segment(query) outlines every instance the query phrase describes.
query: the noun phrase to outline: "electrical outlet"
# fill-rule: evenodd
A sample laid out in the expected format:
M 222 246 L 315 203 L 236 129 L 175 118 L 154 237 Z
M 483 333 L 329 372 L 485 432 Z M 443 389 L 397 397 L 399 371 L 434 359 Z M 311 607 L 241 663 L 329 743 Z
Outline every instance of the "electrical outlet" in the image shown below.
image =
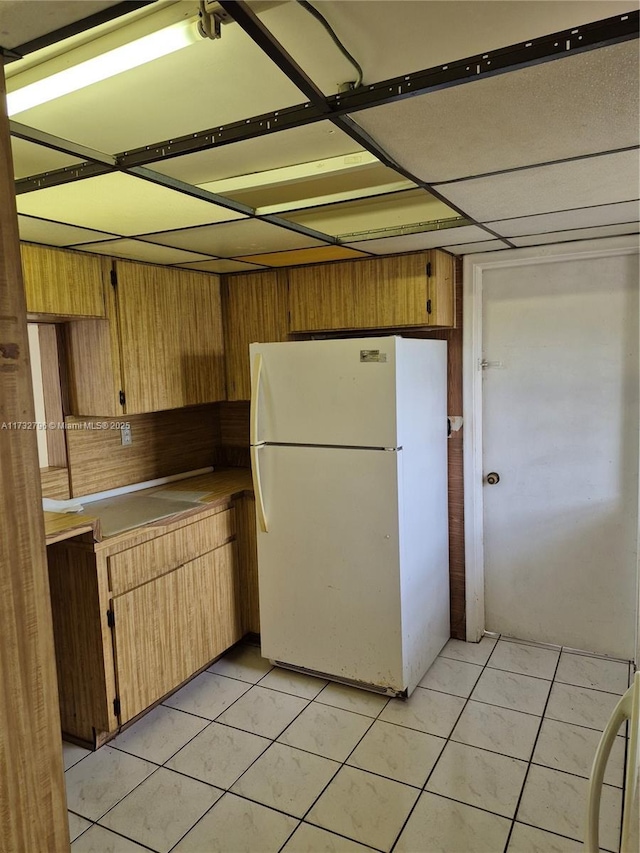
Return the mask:
M 121 427 L 121 436 L 122 446 L 130 446 L 132 443 L 132 433 L 130 424 L 123 424 Z

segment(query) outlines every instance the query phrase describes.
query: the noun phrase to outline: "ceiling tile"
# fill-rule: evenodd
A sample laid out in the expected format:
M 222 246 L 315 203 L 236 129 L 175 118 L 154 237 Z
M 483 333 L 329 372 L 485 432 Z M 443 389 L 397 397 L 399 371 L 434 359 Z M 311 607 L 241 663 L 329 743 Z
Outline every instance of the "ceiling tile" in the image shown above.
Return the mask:
M 78 250 L 135 260 L 167 265 L 207 259 L 207 256 L 133 239 L 119 239 L 74 246 Z
M 439 191 L 477 221 L 485 222 L 508 218 L 632 200 L 637 198 L 640 178 L 638 150 L 594 157 L 554 165 L 537 167 L 500 175 L 440 185 Z
M 486 241 L 481 241 L 446 247 L 446 251 L 456 255 L 465 255 L 480 252 L 503 250 L 507 250 L 511 247 L 499 240 L 490 240 Z
M 551 233 L 513 237 L 511 242 L 520 247 L 565 242 L 576 240 L 582 240 L 629 234 L 637 234 L 640 230 L 640 226 L 638 222 L 634 223 L 620 224 L 562 231 Z
M 25 13 L 24 0 L 4 0 L 0 5 L 0 43 L 5 47 L 15 47 L 50 33 L 117 4 L 119 0 L 84 0 L 81 5 L 75 2 L 52 2 L 52 0 L 31 0 L 29 11 Z
M 348 244 L 352 247 L 376 254 L 385 254 L 407 252 L 453 245 L 460 243 L 466 243 L 475 239 L 479 241 L 487 237 L 487 232 L 482 228 L 475 226 L 459 226 L 408 234 L 361 241 Z
M 385 3 L 374 0 L 351 2 L 343 0 L 322 0 L 319 8 L 345 44 L 364 68 L 364 83 L 371 83 L 525 41 L 581 24 L 628 12 L 633 5 L 631 0 L 568 0 L 514 2 L 510 0 L 438 2 L 401 0 Z M 297 4 L 289 2 L 277 4 L 260 16 L 262 20 L 324 92 L 336 93 L 338 83 L 355 80 L 355 71 L 316 20 Z
M 223 28 L 222 38 L 214 40 L 205 39 L 140 66 L 16 115 L 17 121 L 111 154 L 229 123 L 304 102 L 305 98 L 277 67 L 235 23 Z M 21 86 L 20 74 L 9 78 L 8 88 L 11 92 Z
M 432 183 L 631 146 L 640 144 L 639 109 L 640 73 L 637 42 L 632 41 L 591 51 L 400 101 L 356 114 L 353 118 L 402 166 L 422 180 Z M 462 131 L 461 119 L 466 118 Z
M 346 242 L 362 238 L 364 232 L 429 222 L 436 220 L 450 218 L 457 215 L 452 209 L 432 196 L 423 189 L 402 192 L 351 202 L 346 202 L 284 214 L 282 217 L 328 234 L 341 237 Z
M 155 170 L 189 183 L 196 184 L 285 167 L 363 151 L 362 147 L 327 121 L 323 121 L 281 132 L 277 132 L 260 137 L 164 161 L 159 161 L 152 165 Z
M 501 220 L 487 223 L 492 229 L 502 235 L 507 237 L 528 234 L 548 232 L 572 228 L 586 227 L 636 221 L 640 220 L 640 201 L 631 201 L 622 203 L 569 210 L 555 213 Z
M 19 195 L 16 200 L 19 212 L 128 236 L 138 233 L 156 231 L 240 218 L 241 214 L 229 210 L 123 173 L 111 173 L 96 177 Z
M 261 264 L 270 267 L 279 267 L 308 264 L 339 260 L 343 260 L 366 256 L 366 253 L 343 246 L 322 246 L 322 247 L 266 254 L 247 256 L 241 259 L 248 262 Z
M 20 239 L 26 242 L 31 242 L 54 246 L 66 246 L 108 238 L 113 235 L 102 232 L 79 228 L 61 223 L 19 215 L 18 220 Z
M 16 180 L 22 178 L 80 163 L 83 161 L 79 158 L 71 156 L 12 136 L 11 145 L 13 158 L 14 176 Z
M 234 260 L 224 259 L 204 261 L 196 263 L 185 263 L 177 265 L 183 268 L 194 269 L 221 274 L 239 272 L 250 272 L 259 269 L 263 269 L 263 267 L 256 265 Z
M 252 220 L 144 235 L 144 239 L 149 241 L 177 247 L 192 251 L 227 257 L 241 257 L 246 255 L 289 250 L 324 245 L 321 241 L 278 226 L 267 222 Z

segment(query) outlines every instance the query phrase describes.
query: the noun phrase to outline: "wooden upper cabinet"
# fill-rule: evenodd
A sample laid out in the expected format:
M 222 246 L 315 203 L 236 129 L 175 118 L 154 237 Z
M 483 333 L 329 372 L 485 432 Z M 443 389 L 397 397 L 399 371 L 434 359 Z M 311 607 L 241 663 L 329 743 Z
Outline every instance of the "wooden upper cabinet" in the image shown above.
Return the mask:
M 454 327 L 453 258 L 443 252 L 430 251 L 415 254 L 394 256 L 297 268 L 289 271 L 289 300 L 292 332 L 419 327 Z
M 103 278 L 109 261 L 99 257 L 31 244 L 21 244 L 21 251 L 24 285 L 26 296 L 27 312 L 31 314 L 47 314 L 62 317 L 105 317 L 103 294 Z
M 224 400 L 226 396 L 220 284 L 219 277 L 209 274 L 117 260 L 115 266 L 117 281 L 116 289 L 120 342 L 121 367 L 126 414 L 144 413 Z
M 289 328 L 288 313 L 288 293 L 287 274 L 282 270 L 232 276 L 226 279 L 223 288 L 223 309 L 226 349 L 226 368 L 228 401 L 249 400 L 251 395 L 250 380 L 249 345 L 255 342 L 274 342 L 287 340 Z

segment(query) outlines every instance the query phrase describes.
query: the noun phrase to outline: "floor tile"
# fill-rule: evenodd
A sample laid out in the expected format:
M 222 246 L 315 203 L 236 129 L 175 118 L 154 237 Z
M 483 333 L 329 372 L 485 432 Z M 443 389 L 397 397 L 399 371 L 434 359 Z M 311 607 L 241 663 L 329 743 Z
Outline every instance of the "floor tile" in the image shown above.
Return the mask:
M 84 833 L 71 845 L 71 853 L 148 853 L 147 849 L 134 842 L 97 825 L 94 825 Z
M 269 738 L 276 738 L 308 704 L 307 700 L 258 686 L 254 686 L 239 700 L 219 717 L 220 722 Z
M 479 680 L 472 694 L 472 699 L 481 702 L 533 714 L 542 715 L 551 685 L 550 681 L 519 674 L 486 668 Z
M 533 757 L 534 763 L 584 777 L 589 779 L 596 750 L 602 734 L 595 730 L 551 719 L 544 719 Z M 606 784 L 623 787 L 625 742 L 623 737 L 619 737 L 614 744 L 606 768 L 604 780 Z
M 427 688 L 465 698 L 469 696 L 482 672 L 482 667 L 462 661 L 447 658 L 439 657 L 434 662 L 428 671 L 420 682 L 421 687 Z
M 535 646 L 500 640 L 496 645 L 488 662 L 488 667 L 501 670 L 552 680 L 554 675 L 560 652 Z
M 591 657 L 572 653 L 563 652 L 561 656 L 556 677 L 557 681 L 569 684 L 615 693 L 621 695 L 626 691 L 628 684 L 628 664 L 616 661 Z
M 380 721 L 376 721 L 348 759 L 348 764 L 413 786 L 422 787 L 446 743 L 444 739 L 415 730 Z
M 550 769 L 532 765 L 529 772 L 517 816 L 519 821 L 581 841 L 583 840 L 588 791 L 588 780 Z M 603 848 L 613 851 L 617 850 L 619 838 L 622 794 L 621 790 L 608 786 L 603 786 L 602 791 L 600 821 L 600 843 Z
M 484 636 L 479 643 L 469 643 L 455 639 L 450 639 L 440 653 L 440 656 L 464 661 L 480 665 L 485 665 L 498 640 Z
M 495 853 L 504 849 L 510 826 L 510 821 L 502 817 L 425 792 L 421 796 L 402 833 L 394 850 L 398 853 L 463 853 Z
M 427 785 L 426 790 L 508 817 L 513 817 L 515 812 L 527 769 L 527 763 L 470 746 L 449 741 Z
M 283 848 L 282 853 L 368 853 L 372 849 L 320 828 L 302 822 L 291 838 Z
M 285 669 L 276 667 L 263 677 L 260 682 L 259 686 L 277 690 L 307 699 L 312 699 L 316 697 L 328 682 L 315 677 Z
M 617 695 L 576 686 L 555 682 L 553 686 L 546 711 L 545 716 L 552 719 L 584 726 L 599 731 L 603 731 L 619 699 Z
M 372 718 L 313 702 L 303 712 L 280 737 L 279 741 L 290 746 L 297 747 L 337 761 L 344 761 L 371 725 Z
M 161 767 L 119 803 L 100 820 L 100 824 L 162 853 L 167 853 L 223 794 L 221 790 Z
M 262 657 L 259 646 L 241 644 L 228 652 L 210 667 L 208 671 L 252 683 L 256 683 L 273 668 L 269 660 Z
M 107 746 L 103 746 L 66 772 L 67 804 L 70 810 L 93 821 L 97 820 L 148 776 L 157 769 L 156 765 Z
M 62 741 L 63 753 L 64 769 L 67 770 L 91 753 L 90 750 L 68 742 Z
M 283 744 L 275 743 L 264 753 L 234 785 L 233 792 L 296 817 L 302 818 L 341 766 L 338 763 L 314 754 L 290 747 Z
M 493 751 L 515 758 L 526 760 L 530 759 L 540 724 L 540 718 L 533 715 L 469 700 L 451 736 L 451 740 Z
M 311 810 L 306 818 L 309 822 L 384 851 L 389 851 L 419 794 L 416 789 L 351 767 L 343 767 Z
M 337 683 L 329 683 L 317 697 L 316 701 L 331 706 L 373 717 L 377 717 L 380 712 L 389 702 L 389 697 L 381 695 L 368 691 Z
M 417 687 L 409 699 L 405 701 L 397 699 L 392 699 L 379 716 L 379 720 L 405 726 L 441 737 L 446 737 L 450 734 L 465 703 L 464 699 L 446 694 Z
M 230 788 L 239 777 L 270 745 L 270 740 L 238 729 L 212 722 L 206 729 L 168 761 L 166 767 L 224 789 Z
M 71 812 L 68 812 L 68 817 L 70 840 L 73 841 L 77 838 L 87 829 L 92 825 L 90 821 Z
M 137 756 L 159 764 L 163 764 L 197 734 L 210 723 L 206 720 L 165 706 L 159 705 L 113 740 L 110 745 Z
M 250 689 L 250 684 L 208 672 L 203 672 L 182 688 L 164 701 L 164 705 L 211 720 L 215 718 Z
M 196 826 L 181 840 L 171 853 L 243 853 L 277 853 L 298 824 L 296 819 L 240 797 L 227 793 L 214 806 Z
M 583 847 L 581 843 L 576 841 L 516 822 L 514 826 L 509 845 L 506 853 L 583 853 Z

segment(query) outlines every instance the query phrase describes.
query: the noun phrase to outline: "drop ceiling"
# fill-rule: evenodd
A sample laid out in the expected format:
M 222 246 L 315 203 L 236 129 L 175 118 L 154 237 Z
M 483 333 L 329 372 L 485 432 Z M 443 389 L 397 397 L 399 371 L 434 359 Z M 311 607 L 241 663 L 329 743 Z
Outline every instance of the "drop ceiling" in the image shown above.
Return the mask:
M 235 21 L 223 25 L 220 40 L 200 40 L 169 55 L 15 115 L 15 121 L 34 129 L 39 143 L 12 137 L 21 239 L 28 241 L 162 264 L 226 273 L 441 247 L 456 255 L 639 232 L 639 70 L 637 37 L 582 52 L 571 51 L 559 58 L 353 111 L 347 121 L 321 115 L 306 119 L 315 102 L 299 79 L 295 83 Z M 365 86 L 517 44 L 521 47 L 547 35 L 637 11 L 637 0 L 569 0 L 565 2 L 481 0 L 393 0 L 317 0 L 316 5 L 363 68 Z M 261 23 L 305 73 L 323 103 L 356 73 L 318 22 L 293 0 L 249 4 Z M 6 66 L 9 92 L 50 74 L 77 55 L 97 54 L 104 39 L 124 41 L 195 14 L 197 2 L 161 0 Z M 0 45 L 12 48 L 76 19 L 116 4 L 62 2 L 28 3 L 47 8 L 39 30 L 29 15 L 16 16 L 17 3 L 0 0 Z M 78 172 L 85 157 L 78 145 L 115 157 L 146 146 L 155 153 L 143 171 L 97 166 Z M 208 138 L 202 151 L 190 142 L 208 128 L 226 129 L 237 122 L 239 141 Z M 243 139 L 242 128 L 257 116 L 266 135 Z M 295 113 L 297 126 L 277 131 L 280 117 Z M 174 139 L 195 150 L 175 157 Z

